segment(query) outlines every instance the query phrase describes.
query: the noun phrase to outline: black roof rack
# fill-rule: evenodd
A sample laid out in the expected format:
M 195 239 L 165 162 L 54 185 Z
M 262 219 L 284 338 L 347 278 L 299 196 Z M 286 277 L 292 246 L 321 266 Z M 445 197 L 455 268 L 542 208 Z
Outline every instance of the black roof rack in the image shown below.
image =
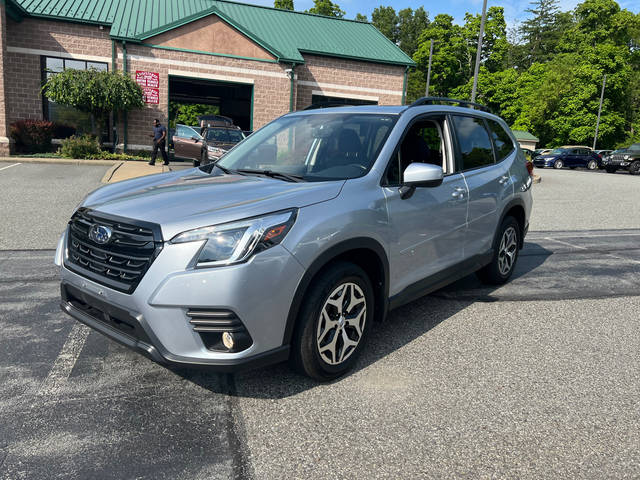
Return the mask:
M 418 106 L 438 104 L 447 103 L 453 103 L 459 106 L 473 108 L 490 113 L 492 113 L 486 106 L 476 103 L 468 101 L 456 99 L 445 97 L 423 97 L 410 104 L 409 108 Z
M 307 110 L 311 110 L 327 108 L 332 108 L 343 107 L 354 106 L 352 105 L 339 102 L 320 102 L 322 103 L 318 103 L 310 105 L 304 108 L 305 112 Z

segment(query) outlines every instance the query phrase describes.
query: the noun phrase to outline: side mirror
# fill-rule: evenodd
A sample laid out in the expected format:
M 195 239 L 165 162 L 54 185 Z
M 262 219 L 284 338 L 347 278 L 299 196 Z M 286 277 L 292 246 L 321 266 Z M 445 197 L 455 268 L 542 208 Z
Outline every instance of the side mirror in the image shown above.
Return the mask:
M 191 139 L 195 142 L 197 143 L 199 140 L 199 138 L 195 136 L 192 136 Z
M 406 199 L 411 197 L 417 187 L 436 187 L 442 184 L 444 175 L 442 168 L 433 164 L 415 163 L 411 163 L 405 170 L 403 183 L 400 189 L 401 198 Z
M 412 163 L 404 170 L 403 185 L 413 187 L 435 187 L 441 185 L 443 180 L 444 174 L 442 168 L 432 164 L 416 163 Z

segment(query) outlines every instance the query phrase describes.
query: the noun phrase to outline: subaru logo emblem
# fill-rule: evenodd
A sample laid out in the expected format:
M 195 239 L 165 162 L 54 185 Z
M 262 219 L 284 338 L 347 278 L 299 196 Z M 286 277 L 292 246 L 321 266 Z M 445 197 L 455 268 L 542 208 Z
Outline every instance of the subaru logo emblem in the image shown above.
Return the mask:
M 101 244 L 105 244 L 109 242 L 112 236 L 112 229 L 106 226 L 100 225 L 93 225 L 89 231 L 89 238 L 96 243 Z

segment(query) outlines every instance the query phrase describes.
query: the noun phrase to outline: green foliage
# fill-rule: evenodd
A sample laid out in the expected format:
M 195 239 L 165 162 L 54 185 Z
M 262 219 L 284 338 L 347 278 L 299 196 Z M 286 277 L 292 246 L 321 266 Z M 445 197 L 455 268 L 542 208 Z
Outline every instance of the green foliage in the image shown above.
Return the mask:
M 339 6 L 338 4 L 334 3 L 330 0 L 314 0 L 314 6 L 305 12 L 315 14 L 328 16 L 340 18 L 344 17 L 345 13 Z
M 355 20 L 361 22 L 367 23 L 368 22 L 368 18 L 367 16 L 360 13 L 357 13 L 355 17 Z
M 172 101 L 169 106 L 170 118 L 169 124 L 170 128 L 175 128 L 175 124 L 180 124 L 194 126 L 198 124 L 197 117 L 203 115 L 216 115 L 220 113 L 220 109 L 219 106 L 203 104 L 186 104 Z
M 394 8 L 390 6 L 380 6 L 375 8 L 372 14 L 372 24 L 384 35 L 393 42 L 397 44 L 398 38 L 398 16 L 397 16 Z
M 276 8 L 290 10 L 294 10 L 294 4 L 293 0 L 275 0 L 274 3 L 274 7 Z
M 55 126 L 51 121 L 29 120 L 20 120 L 15 122 L 10 125 L 10 137 L 14 140 L 16 151 L 22 153 L 34 153 L 51 151 L 52 146 L 51 142 L 55 130 Z
M 143 107 L 142 91 L 139 85 L 127 75 L 120 72 L 99 71 L 94 69 L 82 70 L 67 69 L 49 77 L 42 89 L 43 94 L 51 100 L 62 105 L 73 107 L 83 112 L 91 114 L 95 120 L 93 131 L 97 135 L 99 125 L 112 112 L 128 111 Z
M 73 136 L 63 140 L 59 152 L 63 157 L 69 158 L 82 159 L 89 158 L 92 156 L 99 155 L 101 151 L 100 147 L 95 137 L 91 135 L 84 135 L 80 136 Z

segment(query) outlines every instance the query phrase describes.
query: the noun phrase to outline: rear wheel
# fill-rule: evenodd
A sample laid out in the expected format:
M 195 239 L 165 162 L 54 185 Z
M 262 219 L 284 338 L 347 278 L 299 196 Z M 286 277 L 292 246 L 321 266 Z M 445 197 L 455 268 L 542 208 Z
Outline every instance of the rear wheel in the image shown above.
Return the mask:
M 478 277 L 485 283 L 497 285 L 507 282 L 513 273 L 517 260 L 519 252 L 521 229 L 519 223 L 514 217 L 508 216 L 504 220 L 500 228 L 494 244 L 494 254 L 491 262 L 486 266 L 477 272 Z
M 591 159 L 587 164 L 587 169 L 592 170 L 593 170 L 597 169 L 598 165 L 596 161 L 596 160 Z
M 298 319 L 294 336 L 290 363 L 294 369 L 319 381 L 329 381 L 342 375 L 352 367 L 361 351 L 373 318 L 374 300 L 373 289 L 366 273 L 355 264 L 339 262 L 333 265 L 320 274 L 305 293 L 306 298 Z
M 640 175 L 640 160 L 635 160 L 629 167 L 629 173 L 632 175 Z
M 564 165 L 562 160 L 556 160 L 553 166 L 556 169 L 562 169 Z

